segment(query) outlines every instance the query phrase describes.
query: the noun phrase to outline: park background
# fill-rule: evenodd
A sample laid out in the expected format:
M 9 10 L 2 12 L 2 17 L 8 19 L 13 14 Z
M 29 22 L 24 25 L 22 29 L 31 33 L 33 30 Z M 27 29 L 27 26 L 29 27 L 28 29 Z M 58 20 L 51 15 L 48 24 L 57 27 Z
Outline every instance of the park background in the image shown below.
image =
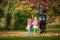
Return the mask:
M 33 0 L 32 0 L 32 3 L 30 4 L 30 1 L 27 0 L 0 0 L 0 32 L 9 32 L 10 31 L 10 32 L 12 31 L 15 32 L 15 31 L 19 31 L 20 32 L 20 31 L 24 31 L 25 32 L 25 29 L 27 24 L 27 18 L 31 18 L 32 19 L 34 16 L 37 16 L 38 17 L 38 11 L 36 6 L 36 3 L 35 2 L 33 2 Z M 47 12 L 46 15 L 48 16 L 46 17 L 47 19 L 46 19 L 46 24 L 48 25 L 46 27 L 47 28 L 47 32 L 54 32 L 54 33 L 60 33 L 60 0 L 48 0 L 48 2 L 47 2 L 48 6 L 47 7 L 50 7 L 47 9 Z M 52 39 L 53 40 L 54 39 L 54 40 L 57 40 L 58 39 L 59 40 L 60 39 L 60 36 L 59 37 L 54 37 L 53 38 L 52 37 L 50 38 L 50 37 L 42 37 L 40 38 L 40 36 L 39 37 L 36 37 L 36 39 L 38 39 L 38 40 L 41 39 L 41 40 L 48 39 L 48 40 L 50 39 L 51 40 Z M 11 38 L 11 40 L 16 39 L 17 40 L 18 39 L 19 40 L 21 38 L 23 40 L 23 38 L 22 37 L 12 37 L 12 38 L 11 37 L 6 37 L 6 38 L 0 37 L 1 40 L 7 39 L 6 40 L 10 40 L 10 38 Z M 30 38 L 31 38 L 31 40 L 33 39 L 34 40 L 35 39 L 35 37 L 29 37 L 28 38 L 26 37 L 26 38 L 24 38 L 24 39 L 27 39 L 28 40 L 29 39 L 30 40 Z M 42 3 L 42 0 L 39 0 L 37 2 Z M 45 38 L 43 39 L 43 38 Z M 35 0 L 36 1 L 36 0 Z M 34 4 L 33 4 L 34 3 Z M 33 29 L 32 30 L 33 30 Z M 39 29 L 38 30 L 39 30 Z M 49 38 L 49 39 L 48 38 Z

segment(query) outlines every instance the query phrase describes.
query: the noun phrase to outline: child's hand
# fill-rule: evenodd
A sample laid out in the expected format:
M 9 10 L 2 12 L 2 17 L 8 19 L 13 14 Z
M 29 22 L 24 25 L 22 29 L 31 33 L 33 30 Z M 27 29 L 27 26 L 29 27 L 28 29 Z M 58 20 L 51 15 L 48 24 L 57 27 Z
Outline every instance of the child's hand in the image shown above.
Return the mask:
M 38 25 L 37 28 L 38 30 Z
M 33 26 L 33 23 L 32 24 Z
M 27 30 L 27 27 L 26 28 Z

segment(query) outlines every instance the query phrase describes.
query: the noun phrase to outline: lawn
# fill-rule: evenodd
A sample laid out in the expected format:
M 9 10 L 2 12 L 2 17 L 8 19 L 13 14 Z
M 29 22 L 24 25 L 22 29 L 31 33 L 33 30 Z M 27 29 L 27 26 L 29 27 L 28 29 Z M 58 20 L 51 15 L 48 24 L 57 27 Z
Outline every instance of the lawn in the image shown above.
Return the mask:
M 47 32 L 49 32 L 60 33 L 60 30 L 47 30 Z
M 0 30 L 0 32 L 26 32 L 26 30 Z M 49 32 L 60 33 L 60 28 L 59 30 L 55 30 L 51 29 L 53 30 L 50 29 L 46 31 Z M 39 30 L 40 29 L 36 30 L 39 31 Z M 31 30 L 32 32 L 34 31 L 32 30 Z
M 60 36 L 58 37 L 59 36 L 49 37 L 44 37 L 46 36 L 38 37 L 30 37 L 26 36 L 28 37 L 0 37 L 0 40 L 60 40 Z
M 0 36 L 0 40 L 60 40 L 60 36 L 24 36 L 26 37 L 22 36 L 24 37 L 18 36 Z M 48 34 L 49 32 L 53 33 L 51 32 L 56 33 L 60 33 L 60 30 L 47 30 Z M 14 31 L 10 30 L 12 31 L 3 30 L 0 30 L 0 32 L 13 32 L 17 32 L 17 30 L 12 30 Z M 22 31 L 18 30 L 18 32 L 24 32 L 26 31 Z M 33 31 L 32 30 L 32 32 L 33 32 Z

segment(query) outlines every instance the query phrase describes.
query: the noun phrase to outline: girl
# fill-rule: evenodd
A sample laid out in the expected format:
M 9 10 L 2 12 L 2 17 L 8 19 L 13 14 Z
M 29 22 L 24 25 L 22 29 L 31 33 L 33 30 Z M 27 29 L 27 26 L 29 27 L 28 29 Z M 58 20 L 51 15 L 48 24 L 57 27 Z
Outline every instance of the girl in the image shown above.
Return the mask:
M 33 23 L 34 35 L 36 34 L 38 26 L 38 21 L 37 17 L 34 17 L 33 22 Z
M 27 21 L 28 22 L 27 25 L 26 30 L 28 31 L 24 34 L 29 35 L 30 34 L 31 22 L 31 18 L 28 18 Z

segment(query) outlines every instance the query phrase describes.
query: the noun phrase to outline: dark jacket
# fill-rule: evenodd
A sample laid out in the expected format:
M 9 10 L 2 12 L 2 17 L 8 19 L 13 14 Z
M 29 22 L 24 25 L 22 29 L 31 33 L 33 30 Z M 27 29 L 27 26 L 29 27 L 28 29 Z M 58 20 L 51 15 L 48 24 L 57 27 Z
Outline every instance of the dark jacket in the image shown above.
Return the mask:
M 39 16 L 44 15 L 45 15 L 46 11 L 46 9 L 42 7 L 38 7 L 38 14 Z

